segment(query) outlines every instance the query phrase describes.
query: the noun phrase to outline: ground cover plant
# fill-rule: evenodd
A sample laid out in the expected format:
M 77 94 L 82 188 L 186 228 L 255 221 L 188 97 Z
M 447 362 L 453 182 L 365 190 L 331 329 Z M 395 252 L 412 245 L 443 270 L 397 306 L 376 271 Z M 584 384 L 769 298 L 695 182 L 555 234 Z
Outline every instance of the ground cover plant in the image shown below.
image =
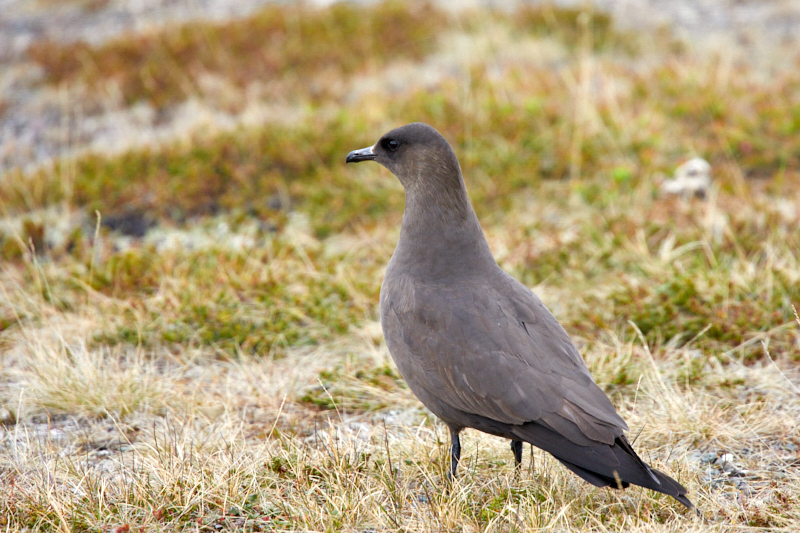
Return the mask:
M 364 11 L 354 4 L 339 3 L 324 11 L 302 6 L 290 10 L 277 6 L 268 6 L 253 16 L 225 23 L 192 22 L 173 28 L 122 37 L 100 46 L 92 46 L 84 42 L 65 44 L 45 40 L 33 43 L 29 50 L 30 57 L 43 68 L 47 83 L 82 83 L 97 91 L 111 82 L 120 92 L 127 103 L 146 100 L 160 108 L 203 90 L 200 75 L 218 76 L 234 86 L 243 87 L 254 81 L 273 85 L 270 96 L 291 94 L 313 99 L 331 97 L 326 85 L 333 79 L 404 57 L 419 58 L 430 49 L 436 27 L 442 20 L 442 13 L 427 4 L 399 4 L 384 2 Z
M 124 36 L 103 45 L 38 42 L 28 51 L 50 82 L 100 94 L 118 83 L 130 104 L 144 99 L 165 112 L 186 98 L 218 99 L 198 81 L 212 75 L 244 93 L 260 82 L 270 86 L 256 96 L 304 108 L 296 120 L 193 133 L 189 138 L 117 154 L 81 153 L 33 171 L 12 170 L 0 178 L 0 521 L 7 530 L 214 530 L 681 531 L 796 530 L 800 522 L 800 394 L 797 368 L 800 355 L 800 73 L 785 67 L 765 76 L 750 62 L 698 53 L 665 30 L 654 37 L 617 30 L 609 15 L 546 6 L 514 12 L 445 12 L 434 5 L 277 7 L 228 23 L 190 23 L 168 31 Z M 449 493 L 444 490 L 448 436 L 410 393 L 392 364 L 379 329 L 377 303 L 382 274 L 397 239 L 403 204 L 402 187 L 377 167 L 344 167 L 344 156 L 390 128 L 415 119 L 434 124 L 453 144 L 462 163 L 467 187 L 499 263 L 538 293 L 574 338 L 595 377 L 628 422 L 645 459 L 686 485 L 702 513 L 696 518 L 660 495 L 636 489 L 618 493 L 589 487 L 541 452 L 525 453 L 525 470 L 515 477 L 506 441 L 467 432 L 461 477 Z M 705 199 L 663 196 L 658 186 L 681 162 L 698 155 L 712 163 L 714 184 Z

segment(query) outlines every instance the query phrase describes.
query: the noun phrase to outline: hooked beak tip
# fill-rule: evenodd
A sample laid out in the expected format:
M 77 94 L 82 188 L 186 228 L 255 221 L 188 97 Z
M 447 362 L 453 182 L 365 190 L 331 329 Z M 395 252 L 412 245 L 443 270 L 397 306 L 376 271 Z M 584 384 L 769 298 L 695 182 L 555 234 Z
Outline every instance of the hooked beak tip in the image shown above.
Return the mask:
M 373 160 L 377 157 L 373 150 L 373 146 L 361 149 L 352 151 L 347 155 L 346 159 L 346 163 L 354 163 L 369 160 Z

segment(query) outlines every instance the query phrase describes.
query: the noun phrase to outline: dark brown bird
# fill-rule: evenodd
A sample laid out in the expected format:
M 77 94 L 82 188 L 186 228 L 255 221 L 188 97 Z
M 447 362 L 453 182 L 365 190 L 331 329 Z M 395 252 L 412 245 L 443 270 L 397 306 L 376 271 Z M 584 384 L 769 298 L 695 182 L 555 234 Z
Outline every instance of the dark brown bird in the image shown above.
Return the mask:
M 433 127 L 415 122 L 386 133 L 374 146 L 351 152 L 345 162 L 377 161 L 397 176 L 405 189 L 406 201 L 399 241 L 387 269 L 380 296 L 381 321 L 388 348 L 402 376 L 422 403 L 449 427 L 451 438 L 450 478 L 455 477 L 460 455 L 460 430 L 470 428 L 510 439 L 517 466 L 521 463 L 522 442 L 528 442 L 550 453 L 571 471 L 595 486 L 619 488 L 638 485 L 670 495 L 688 508 L 693 508 L 684 486 L 640 460 L 623 433 L 629 428 L 591 376 L 585 363 L 563 328 L 533 292 L 497 266 L 466 192 L 458 160 L 449 143 Z

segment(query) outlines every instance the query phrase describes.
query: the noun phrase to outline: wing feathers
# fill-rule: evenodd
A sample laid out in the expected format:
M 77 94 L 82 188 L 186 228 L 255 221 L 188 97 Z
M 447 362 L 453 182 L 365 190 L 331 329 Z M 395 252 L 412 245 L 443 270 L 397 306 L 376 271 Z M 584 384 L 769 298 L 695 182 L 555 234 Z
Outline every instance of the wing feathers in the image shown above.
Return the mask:
M 627 428 L 604 393 L 593 381 L 584 362 L 559 324 L 529 289 L 510 278 L 513 284 L 510 291 L 472 290 L 468 287 L 458 293 L 438 293 L 439 289 L 415 286 L 413 307 L 387 305 L 398 326 L 389 330 L 400 332 L 404 349 L 423 371 L 416 374 L 417 383 L 406 377 L 413 389 L 415 385 L 424 387 L 456 409 L 512 424 L 540 420 L 577 443 L 611 442 Z

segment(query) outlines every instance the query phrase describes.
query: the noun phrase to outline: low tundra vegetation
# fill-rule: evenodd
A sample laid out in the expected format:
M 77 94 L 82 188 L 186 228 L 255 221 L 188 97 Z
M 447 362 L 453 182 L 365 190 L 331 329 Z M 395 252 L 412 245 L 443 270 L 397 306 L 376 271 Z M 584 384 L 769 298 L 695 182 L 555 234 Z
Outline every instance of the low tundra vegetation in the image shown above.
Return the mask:
M 184 139 L 116 154 L 83 153 L 31 172 L 12 170 L 0 178 L 0 525 L 12 530 L 398 530 L 732 531 L 747 528 L 791 531 L 800 523 L 798 362 L 800 358 L 800 103 L 800 75 L 789 67 L 765 78 L 747 63 L 699 55 L 664 31 L 656 37 L 618 31 L 607 14 L 551 7 L 453 13 L 425 4 L 383 3 L 367 7 L 339 3 L 330 8 L 272 6 L 247 18 L 225 23 L 194 22 L 102 44 L 35 42 L 28 52 L 44 71 L 44 82 L 102 95 L 117 86 L 125 103 L 146 102 L 165 113 L 188 98 L 214 98 L 200 80 L 217 77 L 239 94 L 261 83 L 253 98 L 285 102 L 298 119 L 196 133 Z M 430 122 L 449 139 L 458 154 L 470 196 L 499 264 L 536 291 L 572 335 L 595 376 L 632 428 L 631 438 L 646 460 L 685 483 L 702 513 L 698 520 L 661 495 L 635 489 L 620 493 L 592 488 L 540 452 L 526 453 L 524 471 L 515 476 L 507 442 L 474 433 L 466 434 L 461 479 L 444 491 L 448 436 L 409 392 L 388 355 L 378 324 L 378 296 L 383 273 L 399 233 L 404 193 L 394 177 L 376 165 L 344 166 L 347 152 L 372 144 L 385 130 L 410 121 Z M 712 166 L 713 184 L 705 199 L 663 196 L 658 186 L 683 160 L 703 156 Z

